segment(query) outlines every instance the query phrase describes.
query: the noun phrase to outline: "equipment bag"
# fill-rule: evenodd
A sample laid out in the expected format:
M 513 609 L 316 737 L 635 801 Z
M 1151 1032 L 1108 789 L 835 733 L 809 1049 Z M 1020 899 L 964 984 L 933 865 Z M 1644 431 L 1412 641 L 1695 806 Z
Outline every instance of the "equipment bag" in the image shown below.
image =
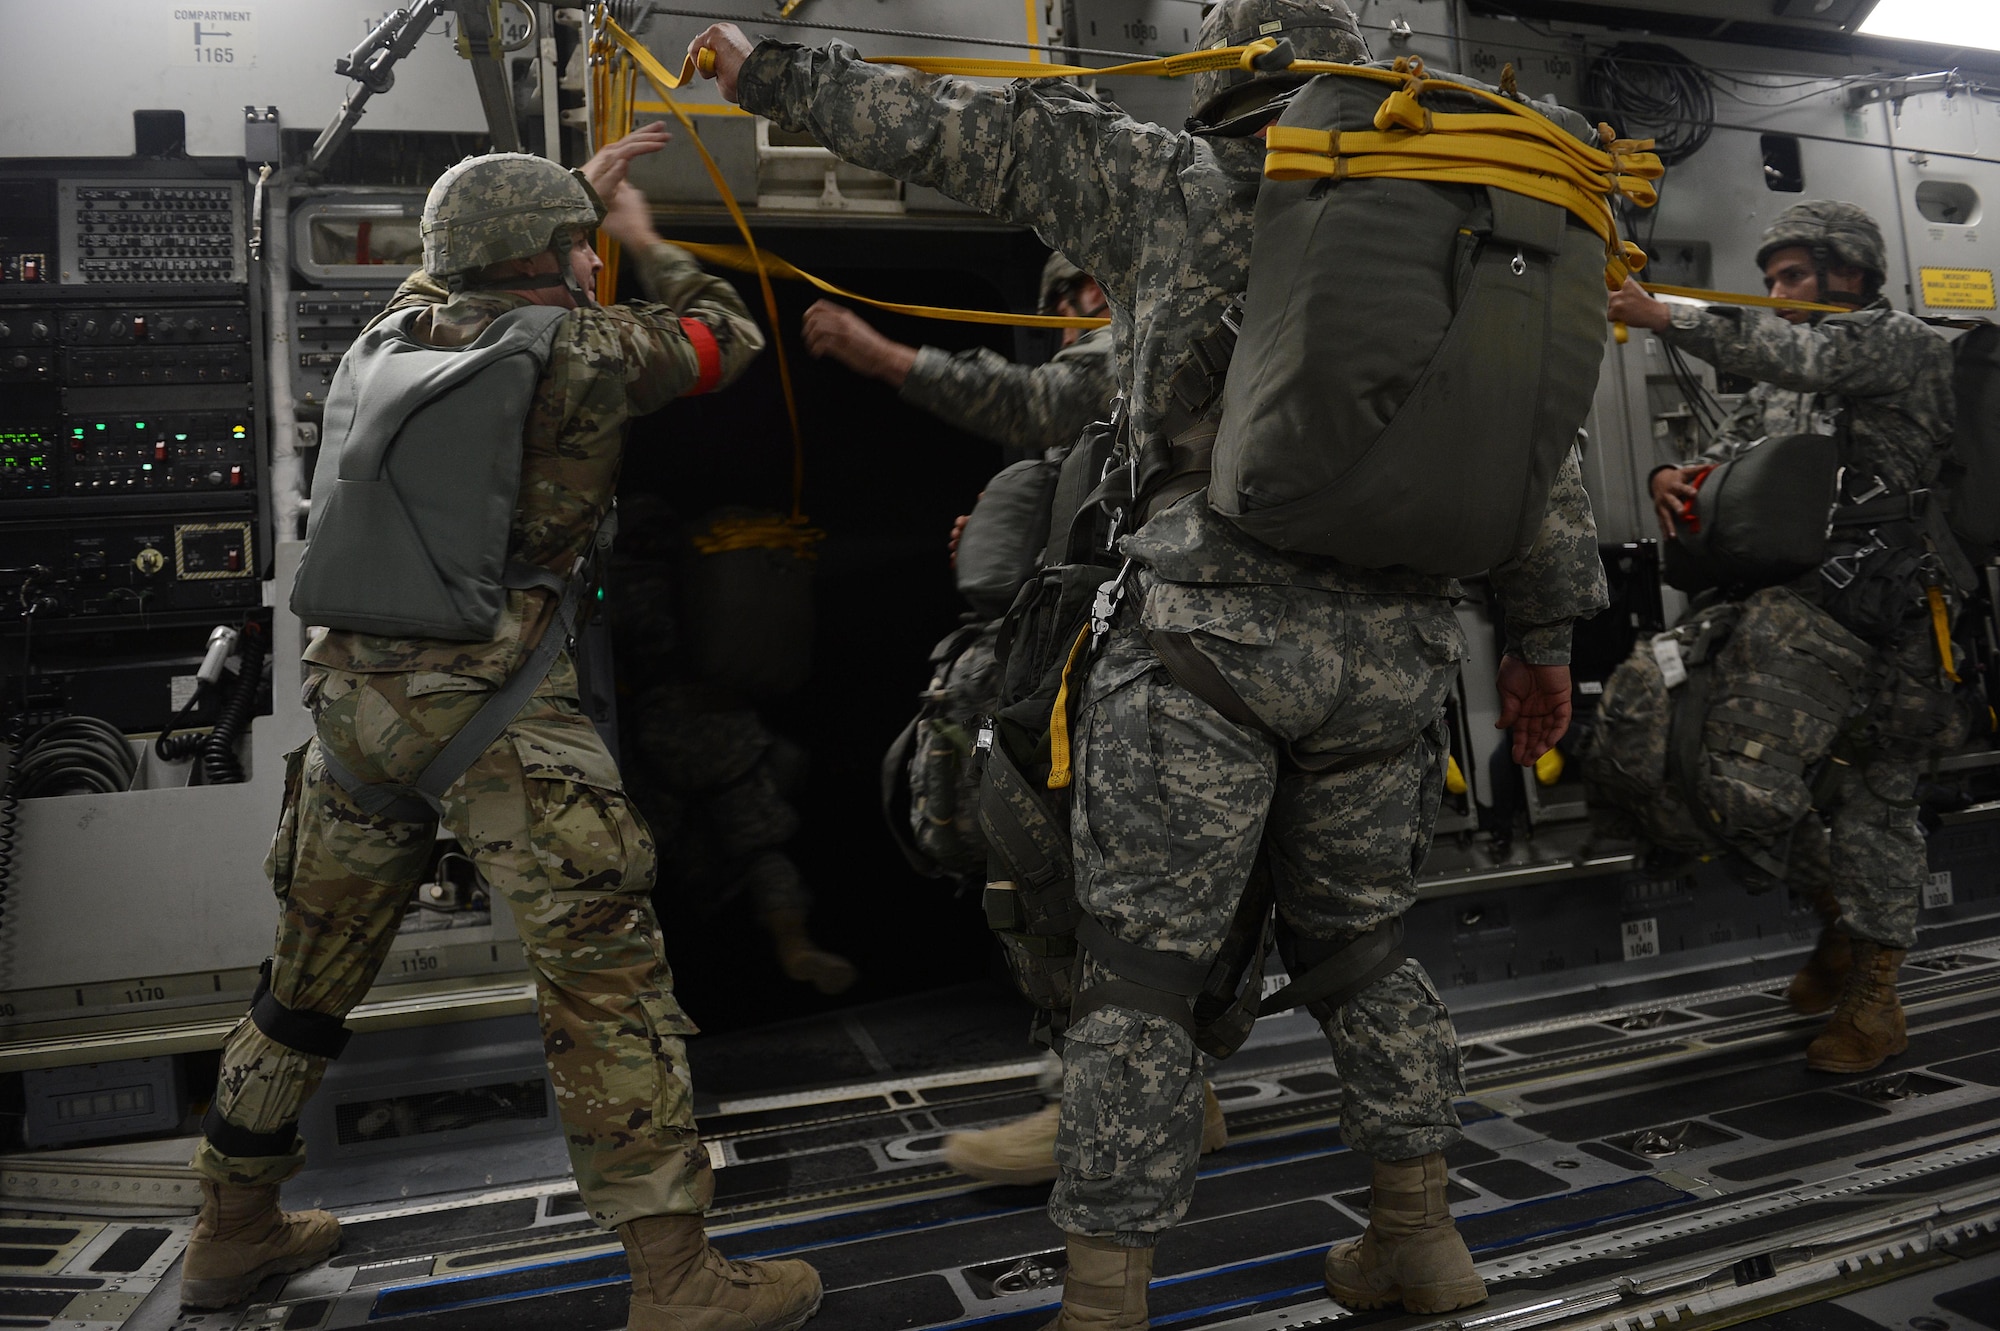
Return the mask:
M 967 623 L 940 642 L 929 657 L 934 671 L 917 714 L 890 745 L 881 770 L 883 807 L 892 835 L 913 869 L 925 875 L 963 879 L 984 874 L 989 858 L 978 815 L 980 781 L 972 750 L 980 728 L 997 699 L 998 667 L 994 652 L 998 623 Z
M 1211 506 L 1248 534 L 1277 548 L 1330 556 L 1361 567 L 1401 566 L 1448 575 L 1478 574 L 1528 548 L 1543 519 L 1553 476 L 1593 399 L 1605 334 L 1604 244 L 1566 209 L 1497 187 L 1360 177 L 1311 181 L 1265 179 L 1258 195 L 1245 315 L 1226 385 L 1208 495 Z M 1277 124 L 1337 132 L 1370 131 L 1392 84 L 1322 74 L 1299 90 Z M 1491 111 L 1468 94 L 1432 90 L 1420 99 L 1426 111 Z M 1587 145 L 1596 139 L 1581 117 L 1561 107 L 1537 105 L 1556 125 Z
M 1953 532 L 1980 557 L 2000 552 L 2000 326 L 1989 323 L 1962 334 L 1954 344 L 1957 418 L 1946 487 L 1946 508 Z
M 989 480 L 970 513 L 958 540 L 954 568 L 956 588 L 982 619 L 993 619 L 1005 613 L 1019 590 L 1035 570 L 1049 534 L 1050 506 L 1060 472 L 1060 462 L 1037 458 L 1012 463 Z
M 408 331 L 424 307 L 395 312 L 362 335 L 341 361 L 329 390 L 305 550 L 292 592 L 290 606 L 305 624 L 394 636 L 479 641 L 492 638 L 509 589 L 541 585 L 545 572 L 509 562 L 507 554 L 518 495 L 523 424 L 565 308 L 528 305 L 504 312 L 466 347 L 432 347 Z
M 1692 480 L 1697 494 L 1675 517 L 1675 533 L 1663 552 L 1663 578 L 1670 585 L 1688 593 L 1720 587 L 1734 594 L 1785 583 L 1821 564 L 1828 554 L 1827 534 L 1840 474 L 1839 441 L 1832 435 L 1798 434 L 1763 439 L 1724 462 L 1699 469 Z
M 1867 683 L 1871 649 L 1822 610 L 1787 588 L 1766 588 L 1741 603 L 1694 612 L 1676 629 L 1642 641 L 1606 682 L 1582 764 L 1592 809 L 1614 809 L 1628 825 L 1614 828 L 1690 856 L 1733 851 L 1773 879 L 1787 876 L 1792 833 L 1811 808 L 1813 779 L 1848 724 L 1873 693 Z

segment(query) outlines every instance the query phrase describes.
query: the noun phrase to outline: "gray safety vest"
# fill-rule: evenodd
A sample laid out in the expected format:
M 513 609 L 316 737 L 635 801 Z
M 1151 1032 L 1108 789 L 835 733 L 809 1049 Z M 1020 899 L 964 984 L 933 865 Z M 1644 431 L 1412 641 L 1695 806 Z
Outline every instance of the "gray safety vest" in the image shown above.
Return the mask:
M 532 653 L 437 754 L 413 783 L 364 782 L 321 745 L 328 773 L 370 814 L 412 823 L 435 822 L 445 793 L 512 722 L 573 635 L 582 591 L 590 580 L 588 552 L 565 577 L 506 557 L 519 490 L 523 426 L 565 308 L 530 305 L 504 312 L 468 346 L 443 349 L 418 341 L 408 331 L 421 309 L 396 312 L 365 333 L 344 357 L 330 389 L 306 546 L 290 603 L 304 623 L 387 635 L 477 641 L 492 639 L 509 589 L 543 588 L 559 595 L 555 618 Z M 602 551 L 614 530 L 608 517 L 593 536 L 589 550 Z
M 545 584 L 546 571 L 509 565 L 507 554 L 520 483 L 522 428 L 565 308 L 530 305 L 503 312 L 474 342 L 460 348 L 430 346 L 409 333 L 422 308 L 399 310 L 362 335 L 343 358 L 329 390 L 305 551 L 291 597 L 291 607 L 306 624 L 394 636 L 480 641 L 493 637 L 509 588 Z

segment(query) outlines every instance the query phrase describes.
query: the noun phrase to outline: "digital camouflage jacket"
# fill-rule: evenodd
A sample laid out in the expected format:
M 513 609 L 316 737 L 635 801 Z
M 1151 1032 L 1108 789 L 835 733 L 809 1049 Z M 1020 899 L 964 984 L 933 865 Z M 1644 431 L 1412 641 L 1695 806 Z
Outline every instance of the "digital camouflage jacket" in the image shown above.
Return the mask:
M 765 342 L 732 286 L 704 272 L 682 249 L 663 243 L 626 255 L 649 301 L 576 311 L 560 326 L 522 433 L 524 458 L 509 555 L 566 576 L 611 503 L 620 471 L 628 421 L 660 409 L 702 383 L 701 358 L 682 326 L 683 315 L 711 331 L 720 353 L 719 374 L 709 388 L 734 382 Z M 312 664 L 361 673 L 412 671 L 437 672 L 496 683 L 510 676 L 533 646 L 555 599 L 544 591 L 511 591 L 493 640 L 469 643 L 315 629 L 304 659 Z M 503 311 L 526 303 L 519 295 L 488 291 L 449 292 L 421 270 L 404 283 L 383 313 L 417 304 L 436 306 L 412 331 L 438 346 L 470 343 Z M 561 661 L 541 691 L 563 693 L 571 668 Z
M 1188 358 L 1193 340 L 1211 331 L 1231 298 L 1245 290 L 1264 147 L 1254 139 L 1203 138 L 1140 122 L 1070 83 L 1055 80 L 1019 81 L 999 88 L 862 62 L 856 50 L 838 42 L 818 50 L 767 41 L 759 45 L 739 72 L 740 104 L 794 132 L 805 132 L 846 160 L 933 188 L 995 217 L 1026 225 L 1096 278 L 1109 301 L 1129 395 L 1132 430 L 1142 445 L 1160 439 L 1173 374 Z M 1456 594 L 1450 580 L 1395 570 L 1369 570 L 1278 551 L 1245 537 L 1199 503 L 1181 502 L 1163 513 L 1122 547 L 1168 581 L 1312 586 L 1362 593 Z M 1558 472 L 1541 536 L 1527 553 L 1491 575 L 1509 610 L 1510 644 L 1538 663 L 1567 662 L 1570 619 L 1606 605 L 1605 584 L 1588 503 L 1574 457 Z
M 1850 411 L 1853 455 L 1896 491 L 1931 485 L 1949 446 L 1955 414 L 1950 343 L 1930 327 L 1880 300 L 1853 313 L 1830 315 L 1816 323 L 1795 325 L 1766 312 L 1732 307 L 1671 306 L 1671 325 L 1660 334 L 1669 343 L 1728 373 L 1756 380 L 1703 457 L 1724 460 L 1760 438 L 1796 433 L 1832 433 L 1841 407 Z
M 1073 443 L 1086 423 L 1106 417 L 1119 384 L 1111 330 L 1105 328 L 1090 330 L 1046 363 L 1031 366 L 1013 363 L 986 347 L 953 355 L 931 346 L 922 347 L 900 391 L 901 398 L 958 428 L 1013 449 L 1038 451 Z

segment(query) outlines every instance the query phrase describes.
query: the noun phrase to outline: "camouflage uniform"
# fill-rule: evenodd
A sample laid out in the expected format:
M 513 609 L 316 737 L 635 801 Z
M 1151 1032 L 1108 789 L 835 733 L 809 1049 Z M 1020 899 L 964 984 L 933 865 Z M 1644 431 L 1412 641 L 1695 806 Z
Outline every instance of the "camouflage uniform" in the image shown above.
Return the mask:
M 1843 407 L 1849 415 L 1854 466 L 1878 476 L 1894 492 L 1933 485 L 1949 444 L 1954 416 L 1951 352 L 1944 337 L 1880 299 L 1860 310 L 1797 326 L 1764 312 L 1674 305 L 1663 339 L 1729 373 L 1757 379 L 1702 458 L 1720 462 L 1759 439 L 1794 433 L 1833 433 Z M 1882 736 L 1886 749 L 1862 766 L 1842 769 L 1838 789 L 1824 811 L 1831 817 L 1827 844 L 1807 844 L 1806 877 L 1826 874 L 1847 932 L 1889 946 L 1907 948 L 1914 943 L 1917 906 L 1928 875 L 1925 842 L 1916 818 L 1915 789 L 1924 761 L 1926 735 L 1900 732 L 1892 717 Z M 1939 689 L 1943 683 L 1927 620 L 1883 648 L 1878 663 L 1907 689 Z M 1820 577 L 1812 573 L 1796 586 L 1809 599 L 1823 590 Z
M 1073 442 L 1086 424 L 1103 416 L 1119 385 L 1110 329 L 1093 329 L 1040 366 L 1015 365 L 987 347 L 952 355 L 932 346 L 921 347 L 898 395 L 905 401 L 925 410 L 956 427 L 1009 448 L 1037 452 Z
M 1081 709 L 1072 801 L 1080 899 L 1121 941 L 1201 958 L 1213 956 L 1261 839 L 1273 855 L 1286 921 L 1310 938 L 1335 938 L 1404 910 L 1443 786 L 1437 710 L 1465 649 L 1450 608 L 1460 589 L 1447 578 L 1356 568 L 1270 549 L 1242 535 L 1193 495 L 1161 513 L 1122 546 L 1145 570 L 1117 628 L 1092 668 Z M 816 50 L 763 42 L 739 71 L 741 104 L 853 161 L 932 188 L 1036 232 L 1097 279 L 1109 301 L 1128 382 L 1132 433 L 1143 444 L 1162 436 L 1173 374 L 1247 283 L 1252 221 L 1264 150 L 1257 140 L 1207 139 L 1139 123 L 1066 82 L 1018 82 L 1000 90 L 863 62 L 844 44 Z M 1189 1035 L 1167 1017 L 1109 1005 L 1070 1028 L 1052 1216 L 1066 1231 L 1147 1246 L 1186 1211 L 1200 1134 L 1200 1080 Z M 1342 1130 L 1353 1145 L 1378 1159 L 1405 1160 L 1456 1141 L 1459 1063 L 1448 1017 L 1420 965 L 1409 960 L 1325 1020 L 1347 1088 Z M 1536 664 L 1568 661 L 1570 619 L 1607 603 L 1592 523 L 1574 455 L 1558 473 L 1543 531 L 1531 550 L 1492 575 L 1509 607 L 1510 647 Z M 1303 749 L 1380 755 L 1342 773 L 1309 776 L 1281 767 L 1271 738 L 1232 724 L 1169 679 L 1137 631 L 1142 627 L 1189 630 L 1258 715 Z
M 705 1152 L 695 1135 L 683 1037 L 696 1029 L 676 1003 L 648 895 L 655 875 L 652 836 L 626 800 L 615 764 L 577 704 L 575 669 L 565 653 L 517 719 L 445 795 L 441 826 L 458 840 L 495 894 L 509 902 L 536 985 L 545 1050 L 578 1186 L 599 1224 L 703 1210 L 712 1189 Z M 365 814 L 325 770 L 327 751 L 365 780 L 410 781 L 534 647 L 553 610 L 549 595 L 515 590 L 492 640 L 469 644 L 314 630 L 304 700 L 315 716 L 317 737 L 288 760 L 286 803 L 268 865 L 283 908 L 270 981 L 273 997 L 293 1010 L 342 1017 L 366 995 L 433 847 L 432 828 Z M 700 382 L 702 366 L 682 324 L 682 314 L 711 330 L 720 351 L 720 381 L 733 381 L 763 344 L 734 289 L 702 272 L 683 251 L 661 244 L 628 256 L 650 301 L 576 312 L 562 323 L 523 429 L 524 465 L 509 554 L 564 574 L 585 547 L 617 485 L 627 421 L 662 407 Z M 304 1164 L 294 1125 L 326 1062 L 274 1042 L 246 1018 L 226 1041 L 215 1105 L 232 1131 L 266 1138 L 268 1153 L 228 1155 L 204 1138 L 192 1165 L 205 1179 L 252 1186 L 282 1182 Z M 435 305 L 414 331 L 435 345 L 464 345 L 523 297 L 492 291 L 448 294 L 422 272 L 407 281 L 391 306 Z

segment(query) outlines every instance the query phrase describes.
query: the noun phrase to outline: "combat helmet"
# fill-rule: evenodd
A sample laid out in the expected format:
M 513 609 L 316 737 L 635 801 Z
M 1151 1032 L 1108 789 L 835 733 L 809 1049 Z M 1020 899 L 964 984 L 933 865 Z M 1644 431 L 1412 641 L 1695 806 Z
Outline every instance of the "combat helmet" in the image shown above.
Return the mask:
M 1038 311 L 1044 315 L 1053 314 L 1057 303 L 1078 280 L 1089 276 L 1059 251 L 1052 252 L 1043 269 L 1039 285 Z
M 570 287 L 579 304 L 589 303 L 570 275 L 569 250 L 574 238 L 599 226 L 605 214 L 604 204 L 580 172 L 532 154 L 498 153 L 464 159 L 444 172 L 429 191 L 420 223 L 425 268 L 457 290 L 467 284 L 466 276 L 490 265 L 551 250 L 557 254 L 562 284 Z
M 1295 58 L 1354 64 L 1371 56 L 1356 19 L 1343 0 L 1221 0 L 1203 20 L 1198 44 L 1201 49 L 1241 45 L 1269 37 L 1291 42 Z M 1261 73 L 1233 69 L 1201 72 L 1190 76 L 1191 115 L 1189 129 L 1212 127 L 1243 118 L 1283 92 L 1304 82 L 1305 76 L 1281 72 Z
M 1811 253 L 1820 276 L 1822 298 L 1825 294 L 1825 270 L 1834 265 L 1853 266 L 1868 275 L 1871 288 L 1878 288 L 1886 275 L 1886 246 L 1879 226 L 1867 212 L 1852 203 L 1833 200 L 1813 200 L 1788 207 L 1764 233 L 1756 254 L 1756 263 L 1761 269 L 1773 253 L 1788 247 L 1804 247 Z

